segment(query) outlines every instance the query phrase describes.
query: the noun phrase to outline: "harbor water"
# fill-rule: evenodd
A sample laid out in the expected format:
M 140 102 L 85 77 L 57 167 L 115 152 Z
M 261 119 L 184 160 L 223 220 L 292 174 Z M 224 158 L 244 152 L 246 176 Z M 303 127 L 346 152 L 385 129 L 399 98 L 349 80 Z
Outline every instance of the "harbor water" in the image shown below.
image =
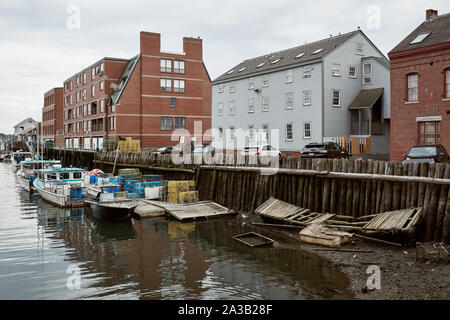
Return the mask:
M 45 202 L 36 194 L 30 195 L 20 188 L 16 177 L 8 163 L 0 163 L 0 299 L 247 299 L 251 300 L 270 299 L 345 299 L 352 298 L 349 288 L 349 279 L 336 267 L 316 253 L 300 248 L 298 240 L 268 229 L 257 229 L 249 224 L 251 217 L 245 215 L 194 222 L 179 222 L 166 218 L 155 218 L 148 220 L 131 220 L 127 222 L 107 222 L 98 220 L 90 215 L 90 209 L 69 210 L 57 208 Z M 241 233 L 255 231 L 275 239 L 274 247 L 251 248 L 232 238 Z

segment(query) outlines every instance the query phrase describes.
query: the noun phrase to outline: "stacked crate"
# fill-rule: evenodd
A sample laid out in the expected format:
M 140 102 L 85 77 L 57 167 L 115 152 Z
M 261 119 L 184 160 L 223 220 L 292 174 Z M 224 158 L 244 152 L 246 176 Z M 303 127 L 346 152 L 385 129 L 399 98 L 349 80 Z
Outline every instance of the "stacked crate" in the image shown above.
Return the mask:
M 141 180 L 142 178 L 142 174 L 138 168 L 126 168 L 124 169 L 120 169 L 118 170 L 119 178 L 120 180 L 120 177 L 126 175 L 128 179 L 137 180 Z
M 198 191 L 195 191 L 195 181 L 168 181 L 168 203 L 189 203 L 198 201 Z
M 129 136 L 125 141 L 121 141 L 119 151 L 123 153 L 141 153 L 140 140 L 132 140 Z

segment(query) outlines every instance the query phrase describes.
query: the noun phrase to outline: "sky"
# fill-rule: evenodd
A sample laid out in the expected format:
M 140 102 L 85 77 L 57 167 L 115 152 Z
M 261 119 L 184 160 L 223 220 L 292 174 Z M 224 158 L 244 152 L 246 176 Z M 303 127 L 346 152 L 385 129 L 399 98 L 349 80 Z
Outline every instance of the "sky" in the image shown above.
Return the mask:
M 139 31 L 145 31 L 161 33 L 161 50 L 182 52 L 182 38 L 191 36 L 203 38 L 203 54 L 205 64 L 213 80 L 243 60 L 282 50 L 354 30 L 359 27 L 385 55 L 424 20 L 426 9 L 434 8 L 441 14 L 450 12 L 450 0 L 411 0 L 407 1 L 389 0 L 372 1 L 356 0 L 333 1 L 329 0 L 272 0 L 154 0 L 141 1 L 87 0 L 0 0 L 0 70 L 4 80 L 0 88 L 0 133 L 12 133 L 14 125 L 28 117 L 41 121 L 44 92 L 56 87 L 61 87 L 64 80 L 84 68 L 104 57 L 131 58 L 139 52 Z

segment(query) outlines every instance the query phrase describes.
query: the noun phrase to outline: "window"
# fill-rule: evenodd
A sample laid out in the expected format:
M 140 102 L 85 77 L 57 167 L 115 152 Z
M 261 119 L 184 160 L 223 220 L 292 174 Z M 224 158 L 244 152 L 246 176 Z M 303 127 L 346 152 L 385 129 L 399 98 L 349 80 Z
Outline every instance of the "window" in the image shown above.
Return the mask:
M 234 128 L 232 125 L 229 129 L 230 137 L 231 140 L 234 140 L 235 139 Z
M 83 75 L 83 83 L 86 83 L 86 72 L 84 72 Z
M 361 43 L 356 43 L 356 54 L 359 55 L 363 55 L 363 44 Z
M 312 54 L 312 55 L 320 53 L 323 49 L 324 48 L 322 48 L 315 50 Z
M 221 139 L 223 138 L 223 128 L 222 127 L 218 127 L 218 138 Z
M 269 85 L 269 76 L 270 75 L 266 74 L 262 76 L 262 86 L 264 87 L 268 87 Z
M 218 104 L 218 115 L 220 115 L 218 116 L 223 115 L 223 104 L 224 103 L 220 102 Z
M 176 107 L 176 98 L 170 98 L 170 107 Z
M 349 66 L 349 72 L 348 77 L 351 78 L 356 78 L 356 67 L 354 66 Z
M 285 108 L 288 109 L 292 109 L 293 107 L 293 94 L 291 91 L 290 93 L 286 93 L 285 96 Z
M 268 140 L 269 134 L 269 128 L 267 124 L 264 124 L 262 125 L 261 140 L 266 141 Z
M 185 91 L 185 80 L 182 80 L 174 79 L 174 92 L 184 93 Z
M 293 141 L 293 127 L 292 123 L 288 123 L 290 124 L 286 124 L 286 141 Z
M 305 56 L 305 52 L 303 52 L 299 54 L 294 58 L 301 58 L 304 54 Z
M 172 61 L 168 59 L 161 59 L 160 62 L 160 72 L 164 72 L 169 73 L 171 72 L 172 65 L 171 67 Z
M 428 33 L 424 33 L 420 34 L 409 43 L 411 44 L 416 44 L 421 42 L 432 32 L 426 32 Z
M 230 101 L 229 106 L 229 113 L 230 115 L 234 115 L 235 113 L 235 101 Z
M 253 141 L 254 139 L 254 125 L 249 125 L 249 141 Z
M 175 60 L 174 63 L 174 73 L 179 73 L 184 74 L 185 72 L 185 62 L 180 60 Z
M 370 63 L 364 63 L 363 66 L 363 84 L 371 84 L 372 82 L 372 64 Z
M 91 85 L 91 97 L 95 97 L 95 85 Z
M 162 87 L 159 89 L 163 92 L 171 92 L 171 79 L 166 79 L 162 78 L 161 80 L 160 78 L 160 86 Z
M 247 67 L 243 67 L 239 69 L 238 72 L 241 72 L 245 70 L 246 68 Z
M 340 106 L 340 102 L 341 94 L 340 90 L 333 90 L 332 105 L 338 107 Z
M 419 129 L 419 143 L 423 145 L 427 145 L 440 144 L 440 122 L 438 121 L 434 121 L 432 122 L 420 122 Z
M 99 100 L 100 108 L 100 112 L 103 113 L 104 111 L 104 100 L 102 99 L 103 100 Z
M 248 113 L 254 113 L 255 109 L 255 99 L 253 98 L 249 98 L 248 101 Z
M 333 64 L 332 67 L 332 76 L 340 76 L 340 64 Z
M 86 88 L 84 88 L 82 92 L 83 100 L 86 100 Z
M 256 66 L 257 68 L 261 67 L 266 63 L 264 62 L 261 63 Z
M 303 105 L 306 106 L 310 106 L 312 102 L 312 91 L 310 90 L 307 90 L 303 91 Z
M 282 59 L 279 58 L 277 59 L 275 59 L 275 60 L 270 63 L 273 64 L 274 64 L 280 61 Z
M 285 83 L 291 83 L 293 80 L 293 70 L 291 69 L 285 71 Z
M 103 73 L 104 71 L 104 65 L 103 61 L 100 65 L 100 73 Z
M 311 123 L 307 122 L 309 123 L 304 123 L 304 138 L 307 139 L 311 139 Z
M 186 127 L 185 121 L 185 117 L 175 117 L 174 120 L 174 125 L 175 129 L 185 129 Z
M 229 91 L 230 93 L 234 93 L 235 91 L 235 82 L 231 82 L 230 85 Z
M 262 99 L 262 111 L 267 112 L 265 111 L 269 111 L 269 97 L 267 96 L 263 96 Z
M 168 117 L 161 117 L 161 130 L 164 131 L 172 130 L 172 118 Z
M 97 104 L 96 102 L 92 102 L 91 105 L 91 112 L 93 115 L 97 114 Z
M 95 68 L 92 68 L 91 71 L 91 80 L 94 80 L 95 78 Z
M 418 101 L 418 74 L 412 74 L 407 76 L 408 97 L 408 101 Z
M 450 98 L 450 69 L 447 69 L 445 72 L 445 79 L 446 77 L 445 84 L 446 84 L 445 91 L 445 96 L 448 98 Z
M 248 88 L 249 90 L 254 89 L 254 78 L 252 77 L 248 79 Z
M 103 90 L 104 88 L 104 84 L 103 79 L 101 82 L 100 80 L 99 86 L 99 90 Z
M 219 84 L 218 87 L 218 93 L 223 93 L 224 89 L 224 84 Z
M 229 75 L 233 73 L 234 71 L 234 69 L 233 69 L 229 71 L 225 74 Z
M 303 78 L 310 78 L 311 76 L 311 67 L 307 66 L 305 66 L 303 70 L 304 70 L 304 73 Z

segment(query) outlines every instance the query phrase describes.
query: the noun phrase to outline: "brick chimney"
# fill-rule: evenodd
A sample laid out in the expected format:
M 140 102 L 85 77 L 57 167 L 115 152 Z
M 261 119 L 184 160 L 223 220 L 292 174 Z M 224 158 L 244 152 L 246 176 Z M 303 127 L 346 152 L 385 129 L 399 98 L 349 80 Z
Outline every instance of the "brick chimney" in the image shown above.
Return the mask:
M 438 16 L 438 11 L 433 9 L 430 9 L 426 10 L 426 20 L 429 20 L 430 19 Z

